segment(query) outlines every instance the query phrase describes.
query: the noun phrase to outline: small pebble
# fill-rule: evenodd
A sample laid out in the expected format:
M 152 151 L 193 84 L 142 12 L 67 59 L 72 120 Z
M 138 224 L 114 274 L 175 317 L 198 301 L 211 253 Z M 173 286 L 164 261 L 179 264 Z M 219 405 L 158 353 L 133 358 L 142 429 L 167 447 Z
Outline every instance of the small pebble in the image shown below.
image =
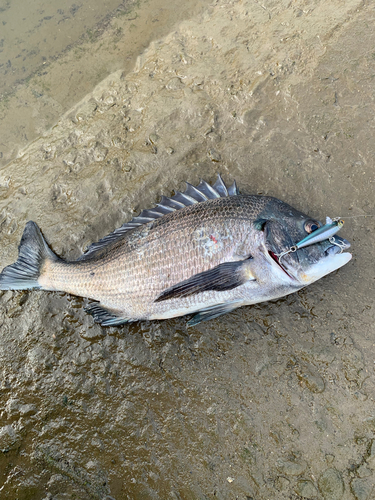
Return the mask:
M 116 147 L 122 147 L 123 142 L 121 138 L 122 137 L 116 136 L 112 138 L 112 144 Z
M 297 375 L 301 382 L 303 382 L 310 391 L 314 393 L 319 393 L 323 392 L 325 388 L 325 384 L 323 378 L 316 372 L 304 366 L 303 369 Z
M 372 471 L 368 468 L 366 464 L 362 464 L 357 470 L 357 473 L 360 478 L 363 478 L 368 477 L 372 475 Z
M 153 133 L 149 135 L 149 140 L 152 144 L 156 144 L 157 140 L 158 142 L 159 136 L 157 134 Z
M 167 83 L 166 88 L 170 90 L 176 90 L 181 89 L 185 87 L 184 83 L 178 77 L 174 77 L 176 78 L 173 78 Z
M 282 459 L 278 461 L 276 465 L 279 471 L 286 475 L 291 476 L 297 476 L 303 473 L 307 467 L 307 463 L 305 461 L 283 460 Z
M 11 425 L 7 425 L 0 428 L 0 450 L 4 452 L 10 449 L 12 445 L 16 442 L 17 436 L 15 431 Z
M 290 480 L 282 476 L 278 476 L 276 480 L 276 485 L 279 491 L 284 491 L 288 489 L 290 484 Z
M 374 487 L 374 479 L 362 479 L 356 478 L 351 481 L 351 489 L 354 496 L 356 500 L 373 500 L 374 496 L 373 497 Z
M 208 156 L 210 157 L 213 162 L 220 162 L 221 160 L 221 156 L 219 152 L 218 152 L 214 149 L 210 149 L 208 152 Z
M 303 498 L 308 499 L 312 499 L 316 498 L 318 492 L 313 483 L 309 480 L 302 480 L 297 482 L 296 493 Z
M 37 412 L 37 408 L 32 404 L 25 404 L 19 406 L 19 411 L 22 416 L 29 416 L 34 414 Z
M 344 483 L 340 472 L 333 468 L 329 468 L 324 471 L 321 475 L 318 482 L 319 488 L 323 496 L 324 500 L 340 500 L 343 498 L 344 490 Z
M 354 391 L 354 397 L 360 401 L 366 401 L 368 398 L 367 394 L 364 393 L 360 391 L 356 391 L 355 393 Z

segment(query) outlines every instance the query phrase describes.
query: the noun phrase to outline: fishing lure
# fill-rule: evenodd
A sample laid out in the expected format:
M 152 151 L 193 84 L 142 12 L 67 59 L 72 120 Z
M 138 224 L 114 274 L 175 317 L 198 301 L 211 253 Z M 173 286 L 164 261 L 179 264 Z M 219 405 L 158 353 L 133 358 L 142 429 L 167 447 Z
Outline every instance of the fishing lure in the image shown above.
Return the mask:
M 306 237 L 296 244 L 292 246 L 287 250 L 278 255 L 279 260 L 284 256 L 290 253 L 293 253 L 300 249 L 305 247 L 328 239 L 332 244 L 337 246 L 341 249 L 340 253 L 342 253 L 346 246 L 341 245 L 335 240 L 334 236 L 342 227 L 345 222 L 338 217 L 334 219 L 327 217 L 326 220 L 326 224 L 320 228 L 317 229 L 310 234 Z

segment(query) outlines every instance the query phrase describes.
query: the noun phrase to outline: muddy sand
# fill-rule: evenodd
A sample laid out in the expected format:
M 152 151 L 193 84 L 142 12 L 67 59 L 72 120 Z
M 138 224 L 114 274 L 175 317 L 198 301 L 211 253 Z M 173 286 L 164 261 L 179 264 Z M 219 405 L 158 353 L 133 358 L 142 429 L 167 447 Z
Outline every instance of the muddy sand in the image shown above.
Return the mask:
M 343 268 L 298 293 L 277 301 L 246 308 L 189 329 L 184 318 L 102 329 L 83 311 L 85 300 L 57 292 L 0 292 L 0 497 L 5 499 L 119 499 L 194 499 L 281 500 L 285 499 L 368 500 L 375 498 L 375 434 L 374 220 L 374 216 L 375 106 L 375 9 L 371 1 L 217 1 L 177 24 L 162 38 L 152 42 L 137 60 L 132 72 L 119 69 L 106 78 L 0 171 L 0 267 L 13 263 L 25 222 L 36 220 L 55 252 L 68 259 L 77 258 L 86 247 L 175 189 L 183 189 L 185 180 L 195 184 L 202 178 L 213 182 L 218 171 L 229 184 L 235 178 L 241 192 L 273 195 L 318 218 L 342 216 L 346 223 L 340 234 L 352 243 L 353 260 Z

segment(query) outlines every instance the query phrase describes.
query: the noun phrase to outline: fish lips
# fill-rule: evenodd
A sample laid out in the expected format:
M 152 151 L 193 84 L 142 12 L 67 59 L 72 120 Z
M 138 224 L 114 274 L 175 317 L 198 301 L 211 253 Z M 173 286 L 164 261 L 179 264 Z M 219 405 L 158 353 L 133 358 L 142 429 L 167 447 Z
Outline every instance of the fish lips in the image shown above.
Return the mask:
M 301 283 L 307 285 L 316 281 L 330 273 L 340 268 L 346 264 L 351 260 L 352 256 L 349 252 L 340 253 L 340 249 L 339 251 L 329 255 L 322 259 L 320 261 L 306 269 L 306 271 L 299 276 Z
M 334 238 L 297 250 L 296 255 L 299 252 L 305 252 L 305 256 L 300 256 L 299 260 L 301 265 L 299 270 L 295 275 L 298 281 L 305 286 L 314 282 L 345 265 L 351 260 L 352 254 L 345 251 L 350 247 L 350 243 L 345 239 L 335 236 Z
M 327 245 L 327 246 L 321 259 L 312 265 L 300 276 L 301 280 L 307 284 L 311 283 L 336 270 L 348 263 L 352 259 L 352 254 L 346 251 L 351 245 L 347 240 L 336 235 L 323 243 Z

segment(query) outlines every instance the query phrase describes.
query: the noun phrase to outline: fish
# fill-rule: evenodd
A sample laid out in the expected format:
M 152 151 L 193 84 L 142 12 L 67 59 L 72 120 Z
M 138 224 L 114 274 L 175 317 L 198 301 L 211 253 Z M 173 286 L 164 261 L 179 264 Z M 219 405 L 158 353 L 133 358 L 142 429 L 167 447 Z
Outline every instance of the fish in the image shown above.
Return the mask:
M 67 261 L 52 252 L 35 221 L 28 221 L 21 239 L 17 261 L 3 269 L 0 275 L 0 290 L 35 289 L 64 292 L 89 299 L 86 311 L 93 316 L 94 321 L 104 326 L 115 326 L 135 321 L 160 320 L 193 314 L 187 325 L 191 326 L 220 316 L 243 306 L 276 299 L 298 291 L 348 263 L 353 256 L 346 251 L 351 245 L 348 241 L 335 235 L 335 245 L 327 239 L 298 249 L 294 252 L 287 252 L 290 248 L 323 226 L 321 222 L 295 209 L 288 204 L 271 196 L 240 194 L 235 181 L 229 188 L 219 174 L 213 186 L 203 180 L 196 186 L 188 183 L 185 192 L 176 191 L 172 197 L 163 196 L 154 208 L 143 211 L 137 216 L 91 246 L 76 261 Z

